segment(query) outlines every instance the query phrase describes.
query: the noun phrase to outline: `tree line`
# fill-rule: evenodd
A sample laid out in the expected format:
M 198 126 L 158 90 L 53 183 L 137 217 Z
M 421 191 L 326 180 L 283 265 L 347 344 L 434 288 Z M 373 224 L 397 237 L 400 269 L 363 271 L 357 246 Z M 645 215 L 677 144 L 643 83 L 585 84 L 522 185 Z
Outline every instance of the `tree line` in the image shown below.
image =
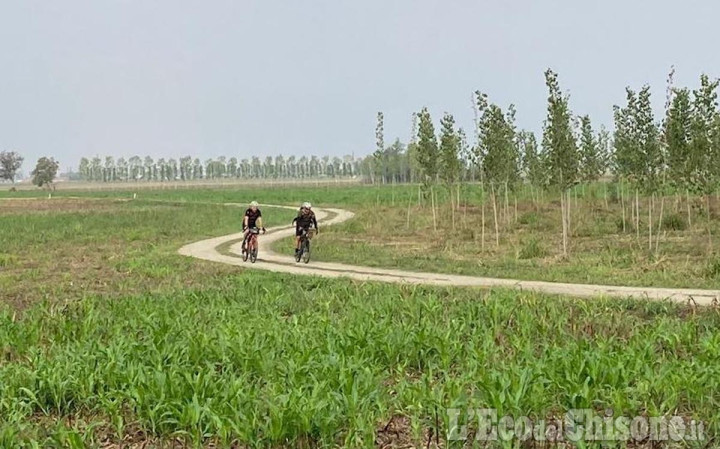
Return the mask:
M 280 155 L 275 157 L 242 159 L 222 157 L 203 161 L 188 156 L 177 159 L 170 159 L 133 156 L 129 158 L 106 156 L 103 161 L 100 157 L 82 158 L 79 165 L 79 175 L 82 180 L 101 182 L 146 181 L 183 181 L 234 178 L 257 179 L 295 179 L 325 177 L 331 178 L 361 176 L 363 161 L 352 156 L 338 157 L 284 157 Z
M 396 138 L 388 146 L 384 136 L 384 114 L 377 113 L 376 150 L 363 158 L 318 156 L 249 158 L 221 157 L 202 161 L 198 158 L 107 157 L 81 158 L 77 175 L 80 179 L 97 182 L 202 180 L 230 178 L 263 179 L 293 179 L 327 177 L 358 177 L 372 184 L 421 183 L 427 199 L 434 202 L 432 191 L 435 186 L 447 188 L 455 206 L 459 204 L 459 187 L 465 182 L 480 182 L 487 191 L 497 235 L 498 217 L 508 214 L 510 198 L 520 185 L 528 186 L 537 199 L 547 192 L 560 193 L 565 247 L 570 217 L 569 191 L 574 185 L 590 183 L 610 174 L 619 185 L 623 207 L 623 224 L 639 224 L 640 196 L 648 197 L 649 221 L 655 216 L 656 198 L 660 201 L 660 221 L 666 193 L 671 191 L 676 195 L 709 197 L 720 185 L 720 116 L 717 98 L 718 81 L 702 75 L 696 88 L 673 86 L 673 71 L 669 74 L 665 96 L 664 117 L 658 120 L 653 114 L 650 87 L 626 88 L 625 104 L 613 106 L 614 128 L 612 133 L 601 127 L 597 130 L 588 115 L 575 115 L 569 107 L 569 96 L 561 89 L 556 72 L 548 70 L 544 73 L 547 92 L 547 113 L 540 135 L 517 127 L 515 105 L 504 107 L 493 102 L 485 92 L 477 91 L 472 94 L 474 125 L 469 135 L 456 124 L 453 114 L 445 113 L 436 123 L 426 107 L 411 115 L 411 137 L 407 144 Z M 1 152 L 0 157 L 0 179 L 13 180 L 23 158 L 15 152 Z M 42 169 L 32 171 L 41 174 L 57 162 L 46 157 Z M 648 223 L 649 243 L 652 247 L 653 223 Z M 631 206 L 629 217 L 624 217 L 625 205 Z
M 548 70 L 544 73 L 547 92 L 547 112 L 540 136 L 516 126 L 514 104 L 504 108 L 492 102 L 487 94 L 478 91 L 473 94 L 474 127 L 471 146 L 462 128 L 457 127 L 452 114 L 445 113 L 440 120 L 438 133 L 427 107 L 412 115 L 412 139 L 404 149 L 398 141 L 386 149 L 383 134 L 383 114 L 379 112 L 376 131 L 377 147 L 370 162 L 374 183 L 401 180 L 404 176 L 421 181 L 435 213 L 433 187 L 442 186 L 448 190 L 451 203 L 459 204 L 459 185 L 468 181 L 480 181 L 491 205 L 496 239 L 499 245 L 498 214 L 508 213 L 510 196 L 520 185 L 529 186 L 534 195 L 551 192 L 560 194 L 563 250 L 567 253 L 571 217 L 569 195 L 574 186 L 595 181 L 610 174 L 616 182 L 623 207 L 623 229 L 630 220 L 640 236 L 640 196 L 647 198 L 648 244 L 650 249 L 659 244 L 659 229 L 662 225 L 665 196 L 670 193 L 688 196 L 688 220 L 691 221 L 690 196 L 705 197 L 708 219 L 710 212 L 710 195 L 720 189 L 720 115 L 717 98 L 718 81 L 702 74 L 697 89 L 673 86 L 674 69 L 668 76 L 664 117 L 658 121 L 653 115 L 650 87 L 645 85 L 638 90 L 627 87 L 625 104 L 614 106 L 614 129 L 612 133 L 603 128 L 595 129 L 588 115 L 574 115 L 570 108 L 568 95 L 562 91 L 556 72 Z M 659 223 L 653 223 L 659 197 L 660 203 Z M 630 217 L 625 216 L 626 204 L 631 207 Z

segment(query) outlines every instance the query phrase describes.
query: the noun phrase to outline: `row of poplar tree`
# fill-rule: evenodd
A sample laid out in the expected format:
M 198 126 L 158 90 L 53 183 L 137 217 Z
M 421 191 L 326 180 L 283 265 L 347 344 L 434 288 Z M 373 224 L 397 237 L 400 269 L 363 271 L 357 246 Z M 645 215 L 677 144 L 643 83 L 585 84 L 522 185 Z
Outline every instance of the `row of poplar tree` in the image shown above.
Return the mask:
M 297 158 L 293 156 L 286 158 L 280 155 L 276 157 L 242 159 L 221 157 L 204 161 L 188 156 L 177 159 L 153 158 L 149 157 L 141 158 L 137 156 L 126 158 L 104 157 L 82 158 L 79 165 L 79 174 L 81 179 L 88 181 L 108 182 L 125 181 L 187 181 L 203 179 L 243 178 L 252 179 L 294 179 L 324 177 L 350 177 L 360 175 L 363 161 L 350 156 L 330 158 L 313 156 Z
M 440 132 L 436 134 L 434 124 L 426 107 L 413 116 L 413 138 L 406 149 L 397 141 L 387 148 L 383 141 L 383 114 L 378 112 L 377 149 L 369 164 L 373 181 L 384 183 L 409 179 L 431 184 L 438 183 L 451 184 L 466 180 L 480 180 L 499 189 L 512 188 L 523 181 L 539 188 L 559 187 L 563 189 L 578 183 L 595 181 L 608 174 L 632 184 L 644 194 L 654 194 L 670 187 L 695 194 L 709 194 L 715 192 L 720 184 L 720 116 L 717 99 L 718 81 L 702 75 L 698 89 L 673 88 L 671 72 L 664 117 L 660 122 L 654 118 L 649 85 L 637 91 L 626 88 L 626 105 L 614 107 L 614 133 L 610 133 L 602 127 L 596 133 L 588 116 L 573 116 L 568 105 L 568 97 L 560 90 L 556 73 L 548 70 L 545 74 L 548 91 L 548 110 L 540 140 L 531 131 L 518 130 L 515 124 L 515 109 L 512 104 L 505 111 L 499 106 L 490 102 L 486 94 L 475 92 L 476 127 L 473 145 L 468 145 L 466 133 L 455 126 L 454 116 L 446 113 L 440 121 Z
M 596 133 L 588 116 L 576 116 L 570 111 L 568 95 L 561 90 L 556 73 L 549 69 L 544 75 L 548 92 L 547 114 L 539 140 L 532 132 L 516 129 L 514 105 L 504 110 L 479 91 L 474 94 L 475 127 L 472 146 L 463 130 L 456 127 L 454 117 L 446 112 L 440 121 L 440 132 L 436 133 L 432 118 L 426 108 L 413 115 L 413 138 L 405 151 L 399 151 L 398 141 L 386 149 L 383 139 L 383 114 L 379 113 L 376 131 L 377 149 L 369 165 L 373 182 L 391 182 L 407 176 L 420 180 L 429 192 L 436 183 L 444 185 L 452 192 L 466 181 L 481 181 L 488 191 L 496 216 L 498 203 L 522 183 L 541 190 L 560 192 L 563 229 L 563 247 L 566 252 L 570 217 L 569 191 L 575 184 L 591 182 L 610 174 L 620 183 L 623 201 L 633 205 L 633 214 L 639 227 L 639 196 L 648 197 L 649 241 L 651 248 L 655 199 L 671 191 L 691 195 L 703 195 L 709 201 L 710 195 L 720 187 L 720 116 L 717 99 L 718 82 L 702 74 L 698 89 L 673 87 L 674 70 L 669 73 L 665 104 L 665 115 L 659 122 L 653 115 L 650 88 L 646 84 L 638 91 L 626 88 L 626 104 L 614 107 L 614 130 L 612 135 L 602 127 Z M 406 162 L 397 161 L 399 157 L 406 157 Z

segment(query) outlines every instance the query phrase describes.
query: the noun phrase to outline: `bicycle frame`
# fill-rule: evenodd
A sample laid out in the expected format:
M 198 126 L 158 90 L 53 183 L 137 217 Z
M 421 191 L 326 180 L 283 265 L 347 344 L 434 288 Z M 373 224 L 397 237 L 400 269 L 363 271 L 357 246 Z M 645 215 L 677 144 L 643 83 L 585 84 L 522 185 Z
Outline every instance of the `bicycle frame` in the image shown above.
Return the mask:
M 247 247 L 246 249 L 249 251 L 257 249 L 258 245 L 258 238 L 259 230 L 257 230 L 251 229 L 248 236 Z
M 247 261 L 249 259 L 253 264 L 257 260 L 258 248 L 258 235 L 261 231 L 257 228 L 251 228 L 248 233 L 246 238 L 245 245 L 243 253 L 243 261 Z
M 296 262 L 300 262 L 302 258 L 306 264 L 309 262 L 310 254 L 310 243 L 312 236 L 311 230 L 307 230 L 303 229 L 303 231 L 299 237 L 299 253 L 296 254 Z

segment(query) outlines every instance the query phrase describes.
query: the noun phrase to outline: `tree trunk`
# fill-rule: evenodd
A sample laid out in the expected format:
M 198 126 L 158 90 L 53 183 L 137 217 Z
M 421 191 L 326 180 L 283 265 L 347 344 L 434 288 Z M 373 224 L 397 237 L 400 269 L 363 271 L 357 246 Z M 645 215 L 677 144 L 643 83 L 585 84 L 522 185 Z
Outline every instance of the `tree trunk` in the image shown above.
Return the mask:
M 491 187 L 493 204 L 494 217 L 495 231 L 496 243 L 496 247 L 499 247 L 499 228 L 498 221 L 497 206 L 496 193 L 494 188 L 494 184 L 491 183 Z
M 630 189 L 629 187 L 627 191 L 628 195 L 628 198 L 629 204 L 631 208 L 631 223 L 632 223 L 634 227 L 636 223 L 635 212 L 635 202 L 633 199 Z
M 578 202 L 578 191 L 577 187 L 573 187 L 574 196 L 575 202 L 575 208 L 577 208 Z
M 434 190 L 432 186 L 431 186 L 430 190 L 431 196 L 431 204 L 433 220 L 433 228 L 436 233 L 437 230 L 437 221 L 435 207 L 435 203 Z
M 457 197 L 456 206 L 458 210 L 459 210 L 461 202 L 461 196 L 460 192 L 461 188 L 461 184 L 458 184 L 457 187 L 456 191 Z
M 660 213 L 658 222 L 658 226 L 656 238 L 656 247 L 655 251 L 657 255 L 659 252 L 659 245 L 663 222 L 664 208 L 664 199 L 665 199 L 664 195 L 662 196 L 661 197 L 661 202 Z
M 507 180 L 504 185 L 504 222 L 505 226 L 508 226 L 510 222 L 510 217 L 509 219 L 510 214 L 509 209 L 508 185 L 508 184 Z
M 622 223 L 623 233 L 626 233 L 626 210 L 624 198 L 624 190 L 621 184 L 620 189 L 620 195 L 622 211 Z
M 608 210 L 609 210 L 608 200 L 607 183 L 608 182 L 603 182 L 604 192 L 604 199 L 605 209 Z
M 482 190 L 482 204 L 481 219 L 482 223 L 481 232 L 481 248 L 484 252 L 485 246 L 485 236 L 486 220 L 485 216 L 486 202 L 486 193 L 485 188 L 483 182 L 481 192 Z
M 531 199 L 533 206 L 536 206 L 537 208 L 537 204 L 535 199 L 535 195 L 534 188 L 532 184 L 531 183 L 529 187 L 530 189 Z
M 566 224 L 567 226 L 566 219 L 566 192 L 562 191 L 561 194 L 561 204 L 562 226 L 562 236 L 563 256 L 567 258 L 567 239 Z
M 452 185 L 451 187 L 450 185 L 449 190 L 451 205 L 451 210 L 452 228 L 453 232 L 456 228 L 455 223 L 455 206 L 454 202 L 455 202 L 454 196 L 452 190 Z
M 708 242 L 708 254 L 712 254 L 713 250 L 713 244 L 711 226 L 711 220 L 710 201 L 710 197 L 709 193 L 706 197 L 707 219 Z
M 566 231 L 566 238 L 569 242 L 569 239 L 572 233 L 571 230 L 572 221 L 571 220 L 571 209 L 572 211 L 570 197 L 570 193 L 568 190 L 567 194 L 566 209 L 566 214 L 567 216 L 566 220 L 567 224 Z
M 467 209 L 468 205 L 467 202 L 467 193 L 466 196 L 464 203 L 463 214 L 463 229 L 466 229 L 467 227 Z
M 407 218 L 406 227 L 408 231 L 410 228 L 410 219 L 412 199 L 412 193 L 409 197 L 407 214 Z
M 648 246 L 650 253 L 652 250 L 652 212 L 654 204 L 654 198 L 655 194 L 653 193 L 651 197 L 649 198 L 648 215 L 648 229 L 649 233 L 648 238 Z
M 640 241 L 640 219 L 639 198 L 639 193 L 637 189 L 635 191 L 635 198 L 636 210 L 635 214 L 636 220 L 636 233 L 638 244 Z
M 574 210 L 571 203 L 571 195 L 568 190 L 566 201 L 566 213 L 567 217 L 566 220 L 567 224 L 566 229 L 566 235 L 567 255 L 569 255 L 572 235 L 572 210 Z
M 690 195 L 689 190 L 686 190 L 686 194 L 687 212 L 688 224 L 688 228 L 691 228 L 692 226 L 691 210 Z

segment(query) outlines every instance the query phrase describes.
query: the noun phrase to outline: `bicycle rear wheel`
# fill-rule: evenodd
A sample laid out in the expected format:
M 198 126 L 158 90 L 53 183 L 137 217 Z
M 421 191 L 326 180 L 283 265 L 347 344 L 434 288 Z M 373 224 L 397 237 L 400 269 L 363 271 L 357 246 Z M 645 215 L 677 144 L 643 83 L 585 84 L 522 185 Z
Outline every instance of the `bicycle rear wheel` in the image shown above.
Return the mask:
M 309 262 L 310 258 L 310 244 L 309 240 L 306 239 L 303 246 L 304 246 L 302 253 L 303 262 L 306 264 Z

